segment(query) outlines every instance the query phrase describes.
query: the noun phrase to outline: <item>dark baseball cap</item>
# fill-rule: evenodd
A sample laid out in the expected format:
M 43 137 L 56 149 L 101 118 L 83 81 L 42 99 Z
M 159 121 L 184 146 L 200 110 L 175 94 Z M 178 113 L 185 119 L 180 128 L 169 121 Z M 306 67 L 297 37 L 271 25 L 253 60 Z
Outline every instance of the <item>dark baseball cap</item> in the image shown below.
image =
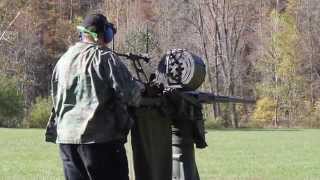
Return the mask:
M 82 26 L 88 30 L 92 32 L 94 32 L 98 34 L 103 33 L 105 29 L 105 27 L 108 23 L 107 19 L 104 15 L 100 14 L 90 14 L 88 15 L 87 15 L 81 25 Z

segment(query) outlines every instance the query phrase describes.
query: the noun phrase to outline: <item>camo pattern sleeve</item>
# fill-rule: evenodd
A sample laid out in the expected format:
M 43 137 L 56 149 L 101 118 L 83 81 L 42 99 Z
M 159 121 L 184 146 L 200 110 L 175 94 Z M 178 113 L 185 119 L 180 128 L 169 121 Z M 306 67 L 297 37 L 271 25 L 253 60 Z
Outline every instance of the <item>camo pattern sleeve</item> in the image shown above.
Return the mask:
M 129 129 L 133 123 L 127 108 L 128 105 L 139 105 L 141 88 L 131 75 L 126 67 L 117 56 L 115 56 L 111 50 L 101 48 L 95 44 L 81 43 L 81 42 L 69 48 L 67 52 L 61 57 L 57 63 L 53 73 L 51 84 L 55 118 L 52 122 L 56 129 L 57 136 L 56 143 L 73 144 L 99 143 L 117 140 L 125 140 Z
M 141 92 L 143 91 L 144 87 L 144 86 L 135 79 L 133 77 L 130 73 L 126 66 L 124 64 L 119 57 L 110 51 L 104 54 L 105 58 L 107 61 L 107 63 L 104 63 L 104 67 L 107 77 L 108 75 L 109 84 L 112 84 L 112 88 L 115 94 L 115 97 L 121 101 L 122 102 L 130 106 L 138 106 L 140 102 L 141 98 Z

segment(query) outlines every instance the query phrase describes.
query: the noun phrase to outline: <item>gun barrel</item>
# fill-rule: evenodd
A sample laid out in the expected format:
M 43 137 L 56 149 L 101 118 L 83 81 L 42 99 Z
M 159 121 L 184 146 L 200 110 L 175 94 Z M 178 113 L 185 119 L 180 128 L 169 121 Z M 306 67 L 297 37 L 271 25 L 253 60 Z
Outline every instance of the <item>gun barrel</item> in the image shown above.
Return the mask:
M 147 55 L 149 54 L 141 54 L 125 53 L 126 54 L 115 52 L 115 54 L 118 54 L 116 55 L 124 57 L 130 60 L 138 60 L 140 59 L 146 62 L 146 63 L 150 63 L 149 62 L 151 58 Z
M 197 99 L 199 103 L 208 104 L 212 104 L 216 102 L 219 103 L 230 103 L 228 102 L 237 103 L 253 104 L 257 102 L 255 100 L 242 98 L 230 96 L 224 96 L 214 95 L 213 93 L 195 92 L 186 92 L 186 94 L 191 95 L 197 98 Z

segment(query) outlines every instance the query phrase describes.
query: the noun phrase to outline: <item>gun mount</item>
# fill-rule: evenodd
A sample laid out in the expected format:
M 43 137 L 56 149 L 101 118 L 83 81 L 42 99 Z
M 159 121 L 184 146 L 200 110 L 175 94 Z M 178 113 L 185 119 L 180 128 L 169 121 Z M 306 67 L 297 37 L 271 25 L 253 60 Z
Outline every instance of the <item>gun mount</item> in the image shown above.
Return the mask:
M 204 148 L 208 145 L 205 140 L 205 136 L 204 121 L 202 111 L 202 104 L 223 103 L 255 103 L 255 100 L 226 96 L 218 96 L 212 93 L 196 91 L 205 80 L 206 70 L 206 66 L 201 58 L 183 49 L 174 49 L 167 52 L 160 60 L 157 71 L 148 79 L 139 60 L 147 61 L 147 56 L 128 54 L 117 54 L 132 60 L 137 76 L 141 82 L 145 82 L 141 79 L 141 74 L 146 78 L 146 91 L 141 102 L 141 107 L 136 110 L 135 119 L 135 125 L 132 130 L 131 135 L 133 149 L 134 165 L 136 179 L 143 180 L 161 180 L 165 179 L 186 180 L 200 180 L 195 160 L 194 145 L 198 148 Z

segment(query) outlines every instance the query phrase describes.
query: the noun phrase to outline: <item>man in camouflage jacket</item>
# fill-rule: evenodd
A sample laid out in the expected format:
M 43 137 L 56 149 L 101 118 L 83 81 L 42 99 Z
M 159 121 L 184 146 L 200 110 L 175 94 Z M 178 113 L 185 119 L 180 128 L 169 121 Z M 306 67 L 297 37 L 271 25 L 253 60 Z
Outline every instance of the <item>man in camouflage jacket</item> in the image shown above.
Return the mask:
M 143 88 L 133 78 L 126 67 L 116 55 L 105 45 L 111 41 L 116 29 L 107 21 L 106 17 L 100 14 L 92 14 L 87 16 L 81 26 L 77 26 L 82 35 L 82 40 L 71 47 L 68 50 L 59 60 L 56 65 L 52 77 L 51 86 L 52 90 L 53 106 L 52 116 L 49 121 L 46 134 L 46 141 L 54 142 L 59 144 L 60 152 L 64 168 L 65 178 L 69 180 L 84 180 L 88 179 L 95 180 L 103 179 L 118 180 L 128 180 L 128 166 L 126 154 L 124 147 L 129 129 L 131 128 L 132 121 L 127 110 L 128 106 L 137 106 L 140 100 L 140 93 Z

